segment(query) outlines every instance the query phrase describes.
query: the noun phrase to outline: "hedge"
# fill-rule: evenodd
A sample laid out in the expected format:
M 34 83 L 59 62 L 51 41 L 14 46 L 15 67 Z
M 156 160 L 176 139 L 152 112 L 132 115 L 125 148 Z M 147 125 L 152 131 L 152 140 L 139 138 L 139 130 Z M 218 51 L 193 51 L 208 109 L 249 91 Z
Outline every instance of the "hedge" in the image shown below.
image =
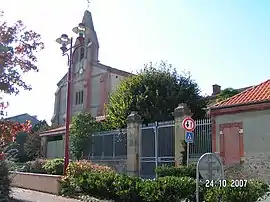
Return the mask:
M 191 201 L 195 201 L 195 192 L 196 182 L 193 175 L 192 166 L 187 168 L 182 167 L 176 168 L 164 167 L 156 169 L 160 177 L 154 180 L 146 180 L 136 177 L 118 174 L 108 167 L 98 165 L 85 161 L 81 162 L 74 162 L 69 165 L 67 175 L 61 181 L 61 193 L 64 195 L 73 196 L 86 195 L 102 199 L 118 201 L 143 202 L 161 202 L 168 201 L 179 202 L 187 199 Z M 200 188 L 200 199 L 206 202 L 219 202 L 221 196 L 223 202 L 234 202 L 238 201 L 253 202 L 264 195 L 268 190 L 268 185 L 262 182 L 253 180 L 255 181 L 249 181 L 245 188 L 233 188 L 227 187 L 222 189 L 216 188 L 205 188 L 202 184 Z M 187 173 L 189 176 L 183 176 L 183 173 Z M 164 176 L 166 172 L 171 176 Z
M 170 176 L 181 177 L 185 176 L 190 177 L 196 179 L 196 164 L 191 164 L 188 166 L 179 165 L 179 167 L 168 166 L 166 165 L 160 166 L 156 168 L 155 172 L 156 172 L 158 177 Z

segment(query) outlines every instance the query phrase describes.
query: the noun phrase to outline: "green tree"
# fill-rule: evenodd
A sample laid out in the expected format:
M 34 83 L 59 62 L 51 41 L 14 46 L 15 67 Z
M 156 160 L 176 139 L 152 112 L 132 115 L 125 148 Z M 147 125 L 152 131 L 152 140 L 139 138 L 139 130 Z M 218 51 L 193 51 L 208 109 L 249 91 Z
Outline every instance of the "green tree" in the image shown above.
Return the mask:
M 24 155 L 26 156 L 27 160 L 33 160 L 39 157 L 40 157 L 41 139 L 41 138 L 39 135 L 39 133 L 48 129 L 49 129 L 49 126 L 45 120 L 44 120 L 42 121 L 41 121 L 32 128 L 32 131 L 27 134 L 26 142 L 24 144 Z
M 223 90 L 217 95 L 217 101 L 219 102 L 227 99 L 239 93 L 240 92 L 235 89 L 231 88 L 227 88 Z
M 114 128 L 126 127 L 126 119 L 131 111 L 138 111 L 141 116 L 142 116 L 144 123 L 148 123 L 156 121 L 162 121 L 173 120 L 173 112 L 179 103 L 187 103 L 188 106 L 193 114 L 193 118 L 199 118 L 205 116 L 206 100 L 200 94 L 200 90 L 196 82 L 192 80 L 190 74 L 180 74 L 164 61 L 159 64 L 154 66 L 152 63 L 147 64 L 137 75 L 131 76 L 123 80 L 117 87 L 116 91 L 110 96 L 109 101 L 106 107 L 106 113 L 109 124 Z
M 95 118 L 92 117 L 90 113 L 81 113 L 74 117 L 73 117 L 71 126 L 70 131 L 70 149 L 73 156 L 78 160 L 82 158 L 83 154 L 87 148 L 87 152 L 91 152 L 92 150 L 92 142 L 91 138 L 92 134 L 96 133 L 96 132 L 105 130 L 106 129 L 102 123 L 98 122 L 96 122 Z

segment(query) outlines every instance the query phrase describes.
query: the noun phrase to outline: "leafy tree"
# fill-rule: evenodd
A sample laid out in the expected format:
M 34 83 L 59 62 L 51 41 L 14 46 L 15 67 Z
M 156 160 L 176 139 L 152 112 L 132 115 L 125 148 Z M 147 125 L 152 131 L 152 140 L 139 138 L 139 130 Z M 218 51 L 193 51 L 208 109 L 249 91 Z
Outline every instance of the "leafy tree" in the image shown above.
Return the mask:
M 96 122 L 95 118 L 92 117 L 90 113 L 81 113 L 74 117 L 73 117 L 71 126 L 70 131 L 70 144 L 71 142 L 70 149 L 72 154 L 77 160 L 81 159 L 86 148 L 90 151 L 87 152 L 91 152 L 92 148 L 92 146 L 91 135 L 99 131 L 101 131 L 106 130 L 106 129 L 102 123 L 98 122 Z
M 36 54 L 42 49 L 44 48 L 44 44 L 41 41 L 41 36 L 37 33 L 32 30 L 27 30 L 24 24 L 20 20 L 12 25 L 8 25 L 7 21 L 0 21 L 0 45 L 1 49 L 0 54 L 0 60 L 1 68 L 0 75 L 1 89 L 10 94 L 18 94 L 20 88 L 27 90 L 31 90 L 31 86 L 24 81 L 22 77 L 23 74 L 32 71 L 38 71 L 38 67 L 36 66 L 37 58 Z
M 223 90 L 217 95 L 217 101 L 219 102 L 227 99 L 239 93 L 236 89 L 231 88 L 227 88 Z
M 4 151 L 2 150 L 9 144 L 15 141 L 16 136 L 18 132 L 27 132 L 31 130 L 31 125 L 29 121 L 23 124 L 15 122 L 3 120 L 0 120 L 0 134 L 1 142 L 0 149 L 0 153 Z
M 18 21 L 12 25 L 8 24 L 5 20 L 0 20 L 0 92 L 2 91 L 9 94 L 13 94 L 17 95 L 20 89 L 31 90 L 31 86 L 24 81 L 22 75 L 25 73 L 33 71 L 37 72 L 38 68 L 36 65 L 37 59 L 36 55 L 40 50 L 44 48 L 44 44 L 41 41 L 40 35 L 35 32 L 31 30 L 27 30 L 22 21 Z M 21 131 L 27 131 L 30 127 L 30 123 L 22 124 L 4 120 L 0 120 L 0 137 L 2 140 L 2 147 L 10 142 L 14 139 L 16 134 Z M 0 116 L 4 115 L 3 111 L 4 109 L 4 104 L 3 101 L 0 105 Z M 3 12 L 0 11 L 0 17 L 3 17 Z M 0 101 L 4 99 L 1 96 Z
M 162 61 L 159 65 L 147 64 L 137 75 L 131 76 L 123 80 L 117 87 L 116 91 L 112 94 L 106 107 L 106 111 L 107 119 L 110 125 L 115 128 L 126 127 L 126 119 L 131 111 L 138 111 L 141 116 L 142 116 L 144 123 L 150 123 L 156 121 L 162 121 L 173 120 L 173 112 L 179 103 L 187 103 L 188 106 L 193 114 L 193 118 L 199 118 L 205 115 L 206 100 L 200 95 L 200 90 L 196 82 L 192 80 L 190 74 L 180 74 L 168 64 Z
M 27 160 L 33 160 L 39 157 L 40 155 L 41 142 L 41 138 L 39 135 L 40 132 L 45 131 L 50 128 L 49 127 L 49 126 L 45 120 L 41 121 L 33 127 L 30 133 L 28 133 L 26 141 L 24 145 L 24 154 L 27 158 Z

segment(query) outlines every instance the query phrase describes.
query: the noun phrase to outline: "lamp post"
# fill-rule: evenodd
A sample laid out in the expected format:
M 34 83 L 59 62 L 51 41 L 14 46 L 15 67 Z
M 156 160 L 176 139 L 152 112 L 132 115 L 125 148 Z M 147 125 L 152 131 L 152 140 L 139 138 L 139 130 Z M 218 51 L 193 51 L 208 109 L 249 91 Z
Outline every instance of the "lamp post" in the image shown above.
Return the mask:
M 65 133 L 65 137 L 64 158 L 64 174 L 66 174 L 66 172 L 69 162 L 69 129 L 71 114 L 71 97 L 72 99 L 71 92 L 71 82 L 73 61 L 74 55 L 77 49 L 80 47 L 84 46 L 84 42 L 86 29 L 85 25 L 81 22 L 78 26 L 73 28 L 72 31 L 80 36 L 76 37 L 79 42 L 79 44 L 75 45 L 75 42 L 73 45 L 73 37 L 69 38 L 67 34 L 62 34 L 60 38 L 56 39 L 57 43 L 61 44 L 62 56 L 66 55 L 68 58 L 68 65 L 67 86 L 67 93 L 66 108 L 66 112 Z M 69 48 L 67 47 L 69 44 Z

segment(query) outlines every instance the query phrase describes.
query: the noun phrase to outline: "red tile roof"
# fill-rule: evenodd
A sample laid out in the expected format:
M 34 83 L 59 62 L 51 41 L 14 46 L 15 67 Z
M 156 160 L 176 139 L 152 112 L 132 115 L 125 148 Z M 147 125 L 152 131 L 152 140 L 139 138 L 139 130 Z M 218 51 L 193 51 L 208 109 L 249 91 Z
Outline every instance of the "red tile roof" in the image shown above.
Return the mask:
M 61 126 L 59 127 L 45 131 L 44 131 L 38 134 L 41 136 L 49 136 L 58 135 L 64 133 L 65 133 L 65 126 Z M 105 116 L 98 116 L 97 118 L 96 116 L 96 121 L 98 122 L 103 121 L 105 120 Z
M 233 106 L 237 105 L 250 104 L 255 104 L 260 102 L 269 101 L 270 101 L 270 79 L 256 86 L 251 87 L 240 93 L 236 94 L 236 95 L 229 98 L 216 104 L 209 108 L 219 108 Z
M 63 132 L 64 134 L 65 130 L 65 126 L 60 126 L 62 127 L 59 127 L 45 131 L 42 132 L 38 135 L 42 136 L 51 135 L 58 134 Z

